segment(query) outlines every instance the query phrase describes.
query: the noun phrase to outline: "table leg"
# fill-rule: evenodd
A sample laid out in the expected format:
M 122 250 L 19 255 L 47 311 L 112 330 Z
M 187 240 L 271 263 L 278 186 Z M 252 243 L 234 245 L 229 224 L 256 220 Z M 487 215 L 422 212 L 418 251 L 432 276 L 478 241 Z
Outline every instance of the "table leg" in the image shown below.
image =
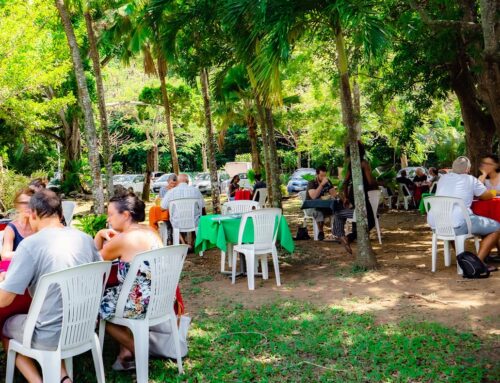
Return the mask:
M 231 268 L 233 249 L 233 244 L 231 243 L 227 243 L 227 250 L 224 257 L 223 258 L 221 254 L 221 273 L 225 275 L 227 275 L 231 277 L 232 273 L 232 271 L 231 270 L 227 271 L 225 269 L 225 259 L 227 255 L 228 262 L 228 266 Z M 236 273 L 236 277 L 242 276 L 246 274 L 245 265 L 244 259 L 242 254 L 239 254 L 240 266 L 240 271 Z

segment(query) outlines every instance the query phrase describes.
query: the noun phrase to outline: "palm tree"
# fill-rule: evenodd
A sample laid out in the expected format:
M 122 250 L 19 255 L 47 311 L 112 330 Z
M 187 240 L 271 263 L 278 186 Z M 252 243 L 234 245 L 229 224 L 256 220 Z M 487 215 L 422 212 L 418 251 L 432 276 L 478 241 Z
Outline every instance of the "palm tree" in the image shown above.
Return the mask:
M 313 23 L 316 30 L 329 31 L 334 39 L 337 56 L 336 65 L 340 79 L 340 90 L 343 121 L 348 131 L 348 143 L 350 148 L 352 173 L 358 232 L 357 264 L 366 268 L 376 267 L 376 258 L 373 252 L 369 238 L 366 205 L 358 143 L 360 133 L 359 114 L 355 112 L 350 82 L 348 57 L 344 37 L 346 26 L 352 34 L 359 32 L 363 34 L 364 52 L 368 57 L 387 40 L 381 21 L 376 17 L 376 3 L 369 0 L 361 0 L 346 2 L 338 0 L 318 0 L 311 2 L 296 0 L 274 0 L 256 8 L 252 0 L 227 0 L 225 21 L 233 30 L 237 30 L 242 23 L 250 23 L 252 33 L 245 39 L 247 48 L 256 48 L 256 58 L 251 64 L 254 71 L 257 90 L 266 96 L 268 105 L 272 104 L 272 99 L 277 93 L 268 90 L 279 89 L 279 68 L 290 56 L 294 42 L 312 28 L 307 28 L 309 23 Z
M 104 213 L 104 196 L 102 184 L 98 144 L 97 135 L 91 102 L 79 49 L 69 13 L 66 7 L 64 0 L 55 0 L 55 4 L 60 16 L 70 49 L 75 75 L 77 81 L 79 100 L 80 106 L 83 112 L 84 120 L 84 126 L 86 134 L 89 161 L 93 180 L 92 185 L 92 189 L 94 200 L 94 208 L 95 212 L 100 214 Z
M 168 73 L 168 66 L 164 54 L 161 49 L 161 25 L 156 20 L 148 11 L 146 2 L 139 0 L 133 0 L 116 10 L 113 15 L 111 24 L 104 33 L 105 38 L 115 42 L 122 46 L 121 53 L 121 57 L 124 62 L 128 62 L 131 56 L 142 53 L 144 61 L 144 70 L 146 74 L 153 75 L 157 75 L 160 80 L 160 88 L 162 96 L 162 103 L 164 108 L 173 172 L 177 174 L 180 172 L 175 135 L 172 122 L 171 109 L 171 105 L 166 85 L 166 81 Z

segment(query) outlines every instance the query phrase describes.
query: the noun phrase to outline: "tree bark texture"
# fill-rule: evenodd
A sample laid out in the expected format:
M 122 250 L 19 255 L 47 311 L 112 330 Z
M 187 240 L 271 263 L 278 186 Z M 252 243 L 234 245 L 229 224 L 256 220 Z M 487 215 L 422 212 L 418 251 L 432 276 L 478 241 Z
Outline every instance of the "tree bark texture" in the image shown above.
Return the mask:
M 267 126 L 264 109 L 261 102 L 258 96 L 256 98 L 256 104 L 258 112 L 260 122 L 262 143 L 262 148 L 264 155 L 266 179 L 266 183 L 268 192 L 268 200 L 270 205 L 273 206 L 273 184 L 271 176 L 270 158 L 269 149 L 269 145 L 266 125 Z
M 336 36 L 335 36 L 337 55 L 337 64 L 340 77 L 340 90 L 343 121 L 348 130 L 348 138 L 350 150 L 352 179 L 354 196 L 358 244 L 356 256 L 356 263 L 363 268 L 375 268 L 377 265 L 376 257 L 371 246 L 368 229 L 368 222 L 361 164 L 358 142 L 359 132 L 359 115 L 355 114 L 349 78 L 347 53 L 345 48 L 343 32 L 340 26 L 336 29 Z
M 90 56 L 92 61 L 94 73 L 96 81 L 96 85 L 98 101 L 98 107 L 100 119 L 101 135 L 102 154 L 107 176 L 107 199 L 109 200 L 113 194 L 113 176 L 112 157 L 106 108 L 104 87 L 102 77 L 100 59 L 96 38 L 93 26 L 93 19 L 88 9 L 84 14 L 86 25 L 87 33 L 89 40 Z
M 64 128 L 64 157 L 65 159 L 63 169 L 63 179 L 70 174 L 79 171 L 76 167 L 81 157 L 81 140 L 78 116 L 75 114 L 69 124 L 63 111 L 61 111 L 60 115 Z M 78 192 L 82 192 L 83 188 L 80 182 L 74 186 Z
M 160 79 L 161 85 L 162 100 L 165 112 L 165 116 L 169 140 L 170 150 L 172 161 L 173 172 L 176 174 L 180 173 L 176 144 L 174 132 L 172 123 L 171 118 L 171 108 L 168 94 L 166 86 L 167 65 L 164 59 L 158 58 L 157 62 L 158 64 L 158 74 Z
M 260 173 L 261 164 L 259 154 L 257 142 L 257 123 L 255 117 L 250 114 L 246 116 L 246 121 L 248 130 L 249 138 L 251 145 L 252 167 L 255 173 Z
M 457 96 L 460 105 L 462 117 L 464 124 L 467 154 L 471 161 L 472 165 L 472 172 L 477 175 L 482 156 L 492 151 L 493 143 L 493 139 L 495 132 L 495 125 L 492 117 L 485 111 L 479 100 L 474 81 L 468 67 L 466 56 L 462 53 L 451 67 L 451 86 Z
M 151 174 L 153 170 L 154 166 L 154 160 L 155 150 L 154 146 L 150 148 L 149 148 L 147 152 L 146 171 L 145 177 L 142 194 L 142 199 L 145 203 L 150 201 L 149 197 L 150 195 L 150 186 Z
M 92 108 L 92 104 L 90 99 L 86 80 L 82 61 L 72 24 L 64 0 L 55 0 L 56 7 L 58 10 L 65 32 L 70 50 L 76 78 L 77 82 L 79 103 L 84 115 L 84 126 L 87 140 L 89 164 L 90 164 L 92 180 L 92 190 L 94 201 L 94 209 L 96 213 L 100 214 L 104 213 L 104 196 L 102 184 L 99 155 L 97 135 Z
M 207 145 L 204 143 L 202 143 L 201 146 L 202 162 L 202 166 L 203 172 L 207 172 L 208 171 L 208 167 L 207 150 Z
M 210 173 L 211 183 L 211 191 L 213 208 L 213 212 L 216 214 L 220 213 L 220 192 L 218 182 L 217 167 L 215 155 L 216 151 L 211 112 L 209 88 L 209 80 L 207 68 L 202 68 L 200 72 L 200 78 L 204 105 L 206 130 L 207 148 L 208 165 Z
M 269 159 L 271 174 L 271 178 L 273 186 L 272 193 L 273 191 L 272 205 L 273 207 L 282 208 L 282 199 L 281 186 L 280 173 L 279 160 L 277 152 L 273 116 L 271 107 L 266 107 L 265 112 L 267 131 L 267 137 L 269 148 Z

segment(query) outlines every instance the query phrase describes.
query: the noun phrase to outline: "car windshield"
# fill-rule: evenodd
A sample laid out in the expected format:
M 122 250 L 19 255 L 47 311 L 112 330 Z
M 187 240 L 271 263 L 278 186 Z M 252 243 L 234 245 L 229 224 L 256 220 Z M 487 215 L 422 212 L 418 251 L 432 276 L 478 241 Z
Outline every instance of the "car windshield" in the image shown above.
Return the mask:
M 210 174 L 208 173 L 202 173 L 198 174 L 195 178 L 195 180 L 209 180 L 210 178 Z
M 293 174 L 292 178 L 297 179 L 302 179 L 304 175 L 315 175 L 315 171 L 307 170 L 299 170 L 301 171 L 297 171 Z
M 122 182 L 124 181 L 126 176 L 122 175 L 116 175 L 114 176 L 113 177 L 113 181 L 114 183 L 118 182 Z
M 156 182 L 167 182 L 168 178 L 171 175 L 169 174 L 165 174 L 163 175 L 156 180 Z

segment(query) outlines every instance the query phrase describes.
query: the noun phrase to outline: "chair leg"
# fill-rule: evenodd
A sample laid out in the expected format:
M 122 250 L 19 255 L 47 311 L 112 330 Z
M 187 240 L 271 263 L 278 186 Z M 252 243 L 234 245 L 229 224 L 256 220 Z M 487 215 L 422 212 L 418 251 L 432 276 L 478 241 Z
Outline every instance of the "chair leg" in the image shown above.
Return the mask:
M 101 351 L 103 350 L 103 346 L 105 334 L 105 327 L 106 321 L 105 321 L 101 319 L 99 321 L 99 328 L 98 332 L 99 338 L 100 347 Z
M 6 369 L 6 377 L 5 382 L 8 383 L 13 383 L 15 368 L 15 361 L 17 354 L 14 350 L 10 349 L 8 351 Z
M 42 369 L 43 383 L 51 383 L 60 381 L 60 374 L 61 370 L 60 367 L 61 359 L 60 354 L 56 354 L 56 352 L 41 352 L 41 357 L 38 361 Z
M 222 251 L 221 252 L 221 273 L 224 273 L 225 271 L 226 256 L 226 252 Z M 230 257 L 231 256 L 227 257 L 230 258 Z
M 67 374 L 72 381 L 73 379 L 73 358 L 67 358 L 65 359 L 64 360 L 65 366 Z
M 317 220 L 313 218 L 313 236 L 315 241 L 318 241 L 319 230 L 318 225 L 316 221 Z
M 375 217 L 375 222 L 377 233 L 379 244 L 382 244 L 381 235 L 381 231 L 379 221 L 377 217 Z
M 170 323 L 174 340 L 178 370 L 179 374 L 183 374 L 184 373 L 182 363 L 181 351 L 180 344 L 179 333 L 177 323 L 175 316 L 171 316 L 170 319 Z
M 134 347 L 136 370 L 136 377 L 137 383 L 148 383 L 149 367 L 149 329 L 146 321 L 141 323 L 130 327 L 133 334 L 134 342 Z
M 255 255 L 252 251 L 251 253 L 245 255 L 246 264 L 247 268 L 247 272 L 248 286 L 249 290 L 254 290 L 255 288 L 255 278 L 254 271 Z
M 268 280 L 269 278 L 268 266 L 268 262 L 267 255 L 263 255 L 260 257 L 261 261 L 261 267 L 262 275 L 264 280 Z
M 465 246 L 465 237 L 456 237 L 455 240 L 455 245 L 456 255 L 460 254 L 460 253 L 464 252 Z M 457 261 L 457 274 L 461 275 L 464 273 L 463 272 L 458 263 Z
M 174 228 L 173 231 L 173 245 L 179 245 L 180 243 L 180 238 L 179 240 L 180 235 L 180 231 L 178 229 Z
M 476 253 L 478 253 L 480 248 L 480 243 L 479 238 L 478 236 L 474 236 L 475 247 Z
M 103 367 L 102 351 L 97 334 L 94 338 L 94 343 L 92 349 L 92 353 L 96 374 L 97 382 L 100 383 L 104 383 L 105 381 L 104 366 Z M 71 374 L 70 376 L 71 380 L 73 380 Z
M 281 286 L 280 273 L 279 269 L 279 265 L 278 254 L 276 249 L 274 246 L 272 253 L 272 257 L 275 274 L 276 282 L 277 286 Z
M 235 284 L 236 273 L 237 259 L 237 253 L 234 249 L 233 251 L 232 256 L 232 284 Z
M 449 241 L 445 240 L 444 243 L 444 261 L 446 267 L 449 267 L 451 264 L 451 258 L 449 245 Z
M 432 269 L 431 267 L 432 272 L 435 272 L 436 270 L 437 249 L 437 238 L 436 234 L 433 234 L 432 239 Z

